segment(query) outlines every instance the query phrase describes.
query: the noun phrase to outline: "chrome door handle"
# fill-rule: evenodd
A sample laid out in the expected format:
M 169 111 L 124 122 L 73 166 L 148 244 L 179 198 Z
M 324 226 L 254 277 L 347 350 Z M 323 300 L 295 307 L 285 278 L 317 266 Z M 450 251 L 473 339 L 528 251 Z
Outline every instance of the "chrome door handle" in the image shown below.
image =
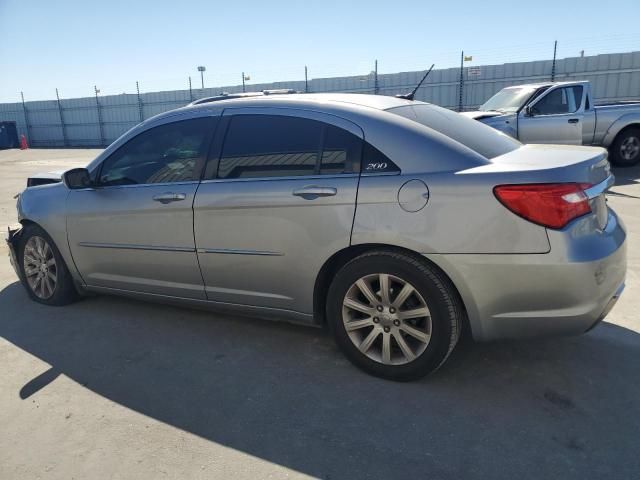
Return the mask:
M 579 122 L 579 119 L 575 118 L 573 118 L 568 120 L 568 123 L 575 124 Z
M 332 187 L 307 186 L 302 188 L 294 190 L 292 195 L 302 197 L 306 199 L 314 199 L 320 197 L 335 196 L 337 193 L 337 189 Z
M 186 199 L 186 194 L 182 193 L 174 193 L 169 192 L 153 196 L 152 199 L 161 203 L 166 204 L 177 201 L 181 201 Z

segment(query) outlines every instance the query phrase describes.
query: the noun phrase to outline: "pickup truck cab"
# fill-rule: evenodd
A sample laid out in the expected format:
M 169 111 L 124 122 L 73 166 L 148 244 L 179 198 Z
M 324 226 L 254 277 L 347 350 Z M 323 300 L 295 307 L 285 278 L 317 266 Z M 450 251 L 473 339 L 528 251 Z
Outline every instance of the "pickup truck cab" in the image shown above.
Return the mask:
M 476 119 L 525 143 L 562 144 L 602 146 L 609 150 L 611 163 L 620 166 L 631 166 L 640 162 L 640 102 L 623 102 L 612 104 L 596 105 L 592 95 L 590 82 L 585 81 L 575 82 L 552 82 L 512 86 L 502 89 L 483 104 L 478 111 L 464 112 L 463 115 Z

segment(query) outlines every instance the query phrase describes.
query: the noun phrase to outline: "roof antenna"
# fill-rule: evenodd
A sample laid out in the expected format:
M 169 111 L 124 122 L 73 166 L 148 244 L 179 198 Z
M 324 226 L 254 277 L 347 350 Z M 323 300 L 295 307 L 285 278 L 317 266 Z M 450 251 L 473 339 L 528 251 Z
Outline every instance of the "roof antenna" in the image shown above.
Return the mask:
M 423 77 L 411 93 L 405 94 L 399 94 L 395 97 L 400 98 L 410 100 L 414 100 L 414 97 L 416 93 L 422 84 L 431 72 L 435 65 L 436 64 L 432 64 L 428 71 L 427 71 Z

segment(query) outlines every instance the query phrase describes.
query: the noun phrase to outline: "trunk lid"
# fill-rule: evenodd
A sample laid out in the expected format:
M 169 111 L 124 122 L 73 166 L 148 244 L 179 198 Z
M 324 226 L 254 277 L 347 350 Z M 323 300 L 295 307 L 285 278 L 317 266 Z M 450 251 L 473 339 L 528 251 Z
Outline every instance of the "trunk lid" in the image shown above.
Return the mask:
M 597 184 L 603 181 L 611 174 L 606 150 L 598 147 L 591 147 L 555 145 L 523 145 L 522 147 L 490 160 L 490 163 L 459 172 L 459 174 L 484 174 L 500 176 L 513 180 L 517 183 L 537 183 L 568 182 Z
M 599 228 L 604 229 L 608 221 L 608 212 L 605 196 L 606 190 L 614 184 L 614 178 L 611 173 L 606 150 L 592 147 L 547 145 L 525 145 L 520 148 L 506 154 L 493 158 L 489 164 L 458 172 L 460 174 L 487 175 L 491 177 L 495 185 L 514 184 L 533 184 L 568 183 L 587 184 L 591 186 L 585 190 L 592 212 L 597 217 Z

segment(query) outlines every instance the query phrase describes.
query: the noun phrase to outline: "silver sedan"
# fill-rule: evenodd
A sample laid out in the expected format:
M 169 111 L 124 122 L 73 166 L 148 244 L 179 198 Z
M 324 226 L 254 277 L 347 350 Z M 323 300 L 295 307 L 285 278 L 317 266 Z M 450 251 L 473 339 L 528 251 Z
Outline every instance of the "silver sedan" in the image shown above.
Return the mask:
M 10 229 L 8 240 L 13 264 L 30 298 L 46 305 L 65 305 L 87 292 L 116 294 L 329 327 L 341 349 L 354 364 L 374 375 L 399 380 L 415 379 L 442 366 L 465 330 L 478 340 L 586 332 L 608 313 L 623 289 L 626 267 L 625 227 L 606 203 L 605 192 L 613 184 L 605 149 L 587 147 L 526 145 L 473 120 L 427 103 L 381 96 L 347 94 L 256 94 L 238 97 L 215 97 L 151 118 L 125 133 L 85 168 L 30 179 L 18 202 L 19 228 Z

